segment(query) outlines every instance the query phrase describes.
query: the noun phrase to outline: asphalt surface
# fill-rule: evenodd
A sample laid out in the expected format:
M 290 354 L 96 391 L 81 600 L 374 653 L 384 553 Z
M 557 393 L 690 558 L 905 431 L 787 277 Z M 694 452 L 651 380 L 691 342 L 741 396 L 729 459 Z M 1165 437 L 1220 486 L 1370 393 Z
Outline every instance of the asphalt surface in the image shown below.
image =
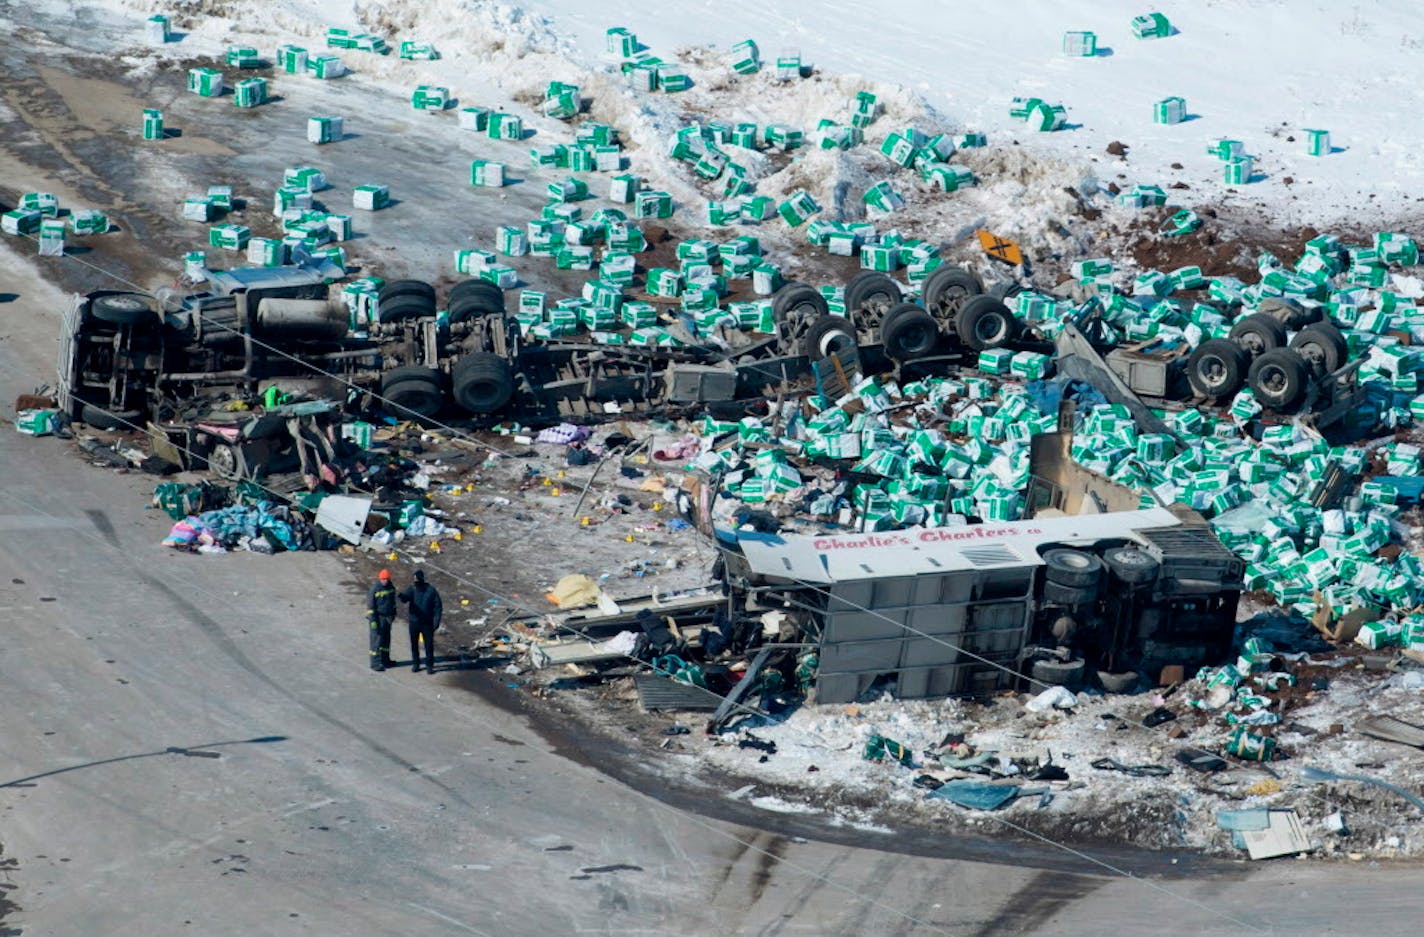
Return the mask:
M 546 733 L 468 687 L 495 674 L 368 672 L 360 602 L 363 587 L 337 556 L 189 556 L 160 547 L 168 519 L 145 507 L 153 479 L 86 465 L 65 440 L 26 438 L 0 426 L 0 620 L 6 624 L 0 663 L 0 878 L 15 909 L 0 904 L 0 934 L 523 934 L 535 929 L 574 934 L 1100 934 L 1111 930 L 1206 934 L 1404 934 L 1418 930 L 1406 897 L 1418 882 L 1418 867 L 1276 862 L 1183 876 L 1128 878 L 1071 853 L 1055 868 L 1016 865 L 1011 849 L 993 863 L 934 858 L 919 844 L 877 834 L 819 839 L 815 828 L 771 815 L 755 826 L 708 801 L 705 809 L 650 785 L 634 772 L 604 770 L 597 751 L 569 749 L 570 730 Z M 122 207 L 127 237 L 177 241 L 171 195 L 221 160 L 191 136 L 172 164 L 194 164 L 177 184 L 59 147 L 67 106 L 41 94 L 46 109 L 16 112 L 36 134 L 8 137 L 0 185 L 18 190 L 47 181 L 71 204 Z M 125 262 L 124 249 L 101 246 L 72 260 L 35 262 L 32 244 L 5 239 L 0 257 L 0 407 L 50 379 L 61 295 L 36 272 L 57 279 L 77 260 Z M 0 83 L 13 111 L 21 81 L 67 87 L 10 44 L 2 58 L 27 63 Z M 387 160 L 393 192 L 417 192 L 419 169 Z M 275 148 L 242 168 L 266 178 L 290 155 Z M 411 211 L 418 197 L 383 239 L 434 221 Z M 92 153 L 115 153 L 96 134 Z

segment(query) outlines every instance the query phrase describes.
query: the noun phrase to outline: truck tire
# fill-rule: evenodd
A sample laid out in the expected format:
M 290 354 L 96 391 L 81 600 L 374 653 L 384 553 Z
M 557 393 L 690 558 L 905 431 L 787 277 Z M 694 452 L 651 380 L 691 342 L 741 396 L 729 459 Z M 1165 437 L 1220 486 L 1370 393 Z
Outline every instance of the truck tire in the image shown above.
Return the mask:
M 1098 557 L 1080 550 L 1065 548 L 1057 548 L 1046 551 L 1042 557 L 1046 567 L 1046 577 L 1048 581 L 1070 586 L 1096 586 L 1101 576 L 1102 564 Z
M 1017 335 L 1017 321 L 1004 303 L 990 296 L 976 295 L 967 299 L 960 308 L 955 318 L 955 328 L 961 342 L 975 352 L 999 348 L 1011 343 Z
M 1113 576 L 1123 583 L 1136 585 L 1154 581 L 1158 576 L 1160 564 L 1155 557 L 1143 550 L 1133 547 L 1121 547 L 1108 550 L 1103 555 L 1103 562 Z
M 885 316 L 900 302 L 901 292 L 896 281 L 882 273 L 874 272 L 863 272 L 852 278 L 846 286 L 844 293 L 845 314 L 858 328 L 873 334 L 883 323 Z
M 1031 677 L 1035 682 L 1051 686 L 1073 686 L 1081 683 L 1086 669 L 1085 661 L 1081 658 L 1075 658 L 1065 662 L 1054 659 L 1037 660 L 1032 664 Z
M 857 346 L 857 337 L 855 325 L 848 318 L 837 315 L 824 315 L 813 321 L 801 337 L 799 353 L 813 360 L 829 357 L 832 353 L 849 349 L 854 350 Z
M 450 322 L 455 323 L 494 314 L 503 314 L 506 308 L 504 291 L 494 284 L 484 280 L 468 279 L 454 286 L 449 292 L 447 306 L 450 313 Z
M 881 323 L 879 336 L 886 355 L 894 361 L 906 361 L 924 357 L 934 351 L 939 339 L 939 323 L 929 312 L 916 305 L 907 303 L 895 306 L 886 314 Z
M 1299 403 L 1306 390 L 1309 379 L 1309 368 L 1304 358 L 1292 350 L 1285 348 L 1275 348 L 1264 353 L 1253 361 L 1248 374 L 1248 383 L 1257 399 L 1263 406 L 1279 411 L 1288 411 Z
M 382 286 L 378 292 L 379 300 L 383 304 L 400 296 L 417 296 L 427 299 L 433 307 L 436 296 L 434 287 L 423 281 L 406 279 L 390 281 Z
M 420 419 L 432 417 L 439 411 L 444 401 L 439 371 L 414 364 L 393 369 L 382 375 L 380 387 L 381 404 L 398 419 Z
M 1323 376 L 1334 372 L 1344 365 L 1348 358 L 1348 344 L 1340 330 L 1330 323 L 1323 322 L 1306 326 L 1292 337 L 1288 347 L 1298 353 L 1317 375 Z
M 418 318 L 433 317 L 436 313 L 433 299 L 409 294 L 397 296 L 389 301 L 382 299 L 379 304 L 378 311 L 380 322 L 384 324 L 395 323 Z
M 982 281 L 972 272 L 953 265 L 942 265 L 931 272 L 924 283 L 923 294 L 925 305 L 929 312 L 944 323 L 954 322 L 959 310 L 967 300 L 984 292 Z
M 1105 692 L 1116 694 L 1123 694 L 1133 692 L 1137 687 L 1139 680 L 1138 672 L 1132 671 L 1114 673 L 1098 670 L 1097 674 L 1098 680 Z
M 828 313 L 828 307 L 825 299 L 817 289 L 798 281 L 785 284 L 773 294 L 773 312 L 776 322 L 782 322 L 795 314 L 811 318 L 818 318 Z
M 144 425 L 142 410 L 112 410 L 85 403 L 81 406 L 80 421 L 92 428 L 122 432 L 143 429 Z
M 156 316 L 153 305 L 147 297 L 134 293 L 122 293 L 97 297 L 90 302 L 90 309 L 93 316 L 103 321 L 122 325 L 139 323 Z
M 460 358 L 452 367 L 452 394 L 459 405 L 471 413 L 483 415 L 495 412 L 505 406 L 513 396 L 515 385 L 513 373 L 508 362 L 497 355 L 487 352 L 475 352 Z
M 1255 314 L 1267 316 L 1276 320 L 1289 331 L 1299 329 L 1319 318 L 1318 310 L 1308 310 L 1295 300 L 1284 297 L 1273 296 L 1262 299 L 1255 309 Z
M 1070 586 L 1049 580 L 1044 583 L 1043 601 L 1047 604 L 1070 608 L 1074 608 L 1095 602 L 1098 596 L 1098 589 L 1096 585 L 1090 586 Z
M 1187 369 L 1189 382 L 1194 391 L 1204 396 L 1220 399 L 1232 397 L 1244 386 L 1250 365 L 1250 352 L 1229 339 L 1214 338 L 1204 342 L 1189 356 Z
M 1277 319 L 1267 314 L 1255 313 L 1238 319 L 1229 332 L 1229 339 L 1244 348 L 1254 358 L 1268 351 L 1286 346 L 1287 335 L 1285 326 Z
M 1007 280 L 996 284 L 987 291 L 987 295 L 992 296 L 1006 303 L 1010 299 L 1014 298 L 1019 294 L 1024 291 L 1023 285 L 1017 281 Z

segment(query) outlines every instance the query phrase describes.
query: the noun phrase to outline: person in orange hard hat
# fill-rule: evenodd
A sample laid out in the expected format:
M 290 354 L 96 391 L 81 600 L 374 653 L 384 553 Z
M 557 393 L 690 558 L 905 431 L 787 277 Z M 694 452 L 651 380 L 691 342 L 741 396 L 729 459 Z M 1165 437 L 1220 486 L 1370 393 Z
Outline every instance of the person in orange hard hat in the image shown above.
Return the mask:
M 382 569 L 368 591 L 369 664 L 373 671 L 383 671 L 393 663 L 390 657 L 391 630 L 397 607 L 397 592 L 389 570 Z

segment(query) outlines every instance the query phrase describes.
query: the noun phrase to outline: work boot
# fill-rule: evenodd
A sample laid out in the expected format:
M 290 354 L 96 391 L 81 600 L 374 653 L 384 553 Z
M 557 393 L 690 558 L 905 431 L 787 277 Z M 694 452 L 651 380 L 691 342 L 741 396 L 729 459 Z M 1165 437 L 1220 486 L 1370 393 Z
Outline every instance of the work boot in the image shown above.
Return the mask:
M 418 672 L 422 669 L 419 664 L 413 664 L 412 667 L 412 672 Z
M 377 666 L 371 668 L 373 672 L 384 672 L 386 666 Z

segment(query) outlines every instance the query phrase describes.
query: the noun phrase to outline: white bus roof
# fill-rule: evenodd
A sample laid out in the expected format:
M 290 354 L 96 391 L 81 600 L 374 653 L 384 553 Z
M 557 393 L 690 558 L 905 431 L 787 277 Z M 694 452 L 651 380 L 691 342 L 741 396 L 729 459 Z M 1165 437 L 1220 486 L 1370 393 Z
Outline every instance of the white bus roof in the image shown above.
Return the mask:
M 1180 526 L 1181 520 L 1167 509 L 1161 507 L 1135 511 L 1057 517 L 938 528 L 915 528 L 874 534 L 754 536 L 740 538 L 741 548 L 753 573 L 774 578 L 823 583 L 950 572 L 965 569 L 1001 568 L 1042 565 L 1037 548 L 1048 543 L 1088 543 L 1111 538 L 1135 539 L 1135 531 Z

